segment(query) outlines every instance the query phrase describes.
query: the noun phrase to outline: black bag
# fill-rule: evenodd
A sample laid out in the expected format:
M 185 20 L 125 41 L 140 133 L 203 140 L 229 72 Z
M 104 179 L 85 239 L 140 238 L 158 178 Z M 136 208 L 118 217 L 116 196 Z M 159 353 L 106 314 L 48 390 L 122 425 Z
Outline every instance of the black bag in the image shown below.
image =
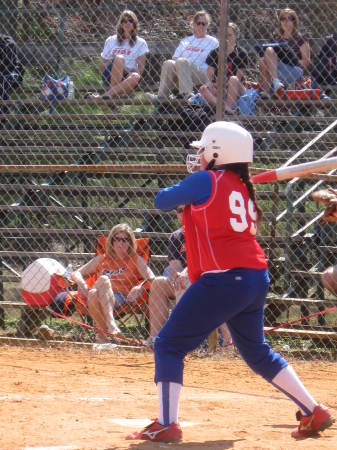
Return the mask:
M 19 58 L 18 53 L 17 45 L 13 38 L 4 34 L 0 34 L 0 77 L 5 80 L 12 89 L 16 89 L 22 84 L 24 73 L 24 67 Z
M 311 77 L 313 81 L 314 85 L 337 85 L 337 33 L 327 36 L 323 45 L 320 52 L 318 60 L 312 72 Z
M 180 114 L 182 118 L 182 129 L 188 131 L 203 131 L 205 127 L 214 121 L 215 109 L 209 106 L 193 106 L 189 105 L 181 110 Z

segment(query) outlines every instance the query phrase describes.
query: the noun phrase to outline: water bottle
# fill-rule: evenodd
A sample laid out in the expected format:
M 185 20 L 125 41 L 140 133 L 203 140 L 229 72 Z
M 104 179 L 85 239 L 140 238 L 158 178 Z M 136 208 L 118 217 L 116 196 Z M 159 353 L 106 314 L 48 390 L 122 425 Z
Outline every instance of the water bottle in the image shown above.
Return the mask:
M 67 281 L 71 280 L 73 270 L 72 265 L 73 264 L 68 264 L 68 266 L 66 268 L 65 272 L 64 277 Z
M 72 100 L 75 98 L 75 91 L 74 82 L 72 81 L 69 82 L 68 97 L 71 101 Z

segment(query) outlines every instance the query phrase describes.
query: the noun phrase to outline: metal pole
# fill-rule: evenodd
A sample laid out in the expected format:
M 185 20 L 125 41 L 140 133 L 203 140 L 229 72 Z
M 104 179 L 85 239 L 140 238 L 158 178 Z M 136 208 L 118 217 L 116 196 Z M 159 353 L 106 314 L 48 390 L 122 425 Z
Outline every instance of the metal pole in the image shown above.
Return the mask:
M 55 70 L 55 74 L 56 78 L 60 78 L 60 65 L 61 59 L 64 54 L 64 35 L 65 25 L 67 18 L 67 14 L 64 8 L 61 6 L 59 10 L 60 23 L 58 32 L 57 49 L 57 58 Z
M 134 164 L 125 164 L 127 165 L 119 164 L 118 165 L 112 164 L 66 164 L 62 165 L 56 164 L 52 164 L 48 165 L 0 165 L 0 173 L 60 173 L 64 172 L 73 173 L 134 173 L 173 174 L 186 174 L 187 170 L 185 164 L 161 164 L 163 165 L 149 164 L 140 165 Z
M 226 74 L 227 60 L 227 45 L 228 41 L 227 37 L 228 31 L 228 24 L 229 6 L 230 0 L 220 0 L 220 19 L 218 31 L 219 46 L 218 63 L 217 86 L 217 93 L 216 116 L 216 120 L 223 120 L 224 111 L 225 95 L 227 78 Z

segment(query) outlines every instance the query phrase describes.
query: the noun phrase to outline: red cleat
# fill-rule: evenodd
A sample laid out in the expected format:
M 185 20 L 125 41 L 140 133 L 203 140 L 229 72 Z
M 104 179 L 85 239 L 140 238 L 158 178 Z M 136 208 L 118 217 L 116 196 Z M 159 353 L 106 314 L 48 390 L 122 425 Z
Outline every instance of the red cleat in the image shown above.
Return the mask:
M 127 435 L 126 439 L 131 440 L 147 440 L 157 442 L 179 442 L 182 438 L 182 432 L 181 428 L 179 424 L 173 423 L 167 426 L 161 425 L 158 421 L 154 421 L 146 427 L 141 431 L 132 433 Z
M 308 416 L 304 416 L 299 410 L 296 414 L 296 419 L 300 422 L 298 428 L 294 429 L 291 435 L 294 438 L 304 438 L 315 435 L 319 432 L 324 430 L 329 427 L 335 422 L 335 418 L 331 414 L 328 409 L 328 408 L 323 405 L 317 405 L 312 414 Z

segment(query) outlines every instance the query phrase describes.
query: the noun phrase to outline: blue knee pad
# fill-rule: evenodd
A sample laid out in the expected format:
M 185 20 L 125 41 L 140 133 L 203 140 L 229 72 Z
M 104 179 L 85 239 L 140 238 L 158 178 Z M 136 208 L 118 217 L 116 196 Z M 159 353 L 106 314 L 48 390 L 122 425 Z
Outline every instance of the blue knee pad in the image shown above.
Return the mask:
M 246 352 L 239 352 L 249 367 L 256 373 L 260 375 L 264 378 L 270 383 L 276 375 L 285 367 L 289 364 L 280 354 L 276 352 L 265 342 L 259 346 L 258 350 L 255 350 L 254 355 L 250 354 Z
M 186 355 L 186 353 L 179 351 L 176 346 L 168 339 L 164 337 L 156 337 L 154 346 L 155 360 L 155 377 L 154 379 L 155 383 L 167 381 L 183 384 L 183 380 L 184 358 Z

